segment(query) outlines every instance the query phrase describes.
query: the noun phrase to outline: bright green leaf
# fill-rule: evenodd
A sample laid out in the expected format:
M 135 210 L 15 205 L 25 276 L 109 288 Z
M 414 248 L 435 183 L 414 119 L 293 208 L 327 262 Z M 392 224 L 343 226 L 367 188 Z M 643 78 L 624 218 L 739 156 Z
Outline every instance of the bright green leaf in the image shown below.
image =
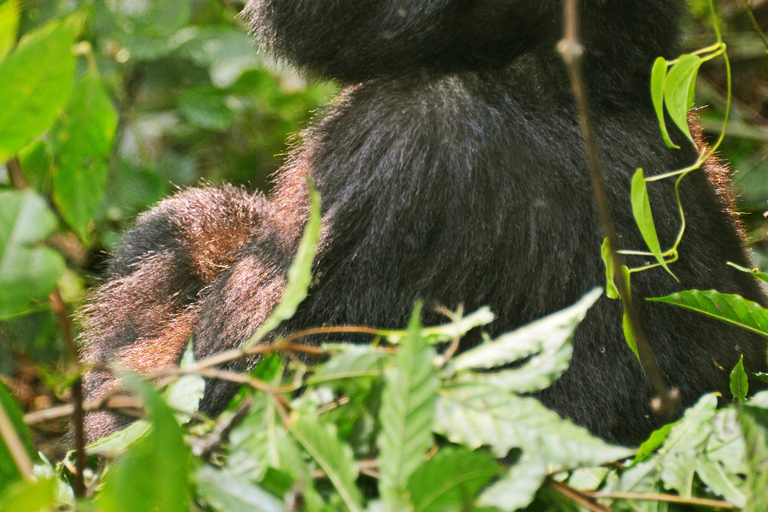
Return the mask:
M 605 238 L 601 246 L 601 256 L 605 266 L 606 282 L 606 296 L 611 299 L 616 299 L 620 298 L 619 290 L 615 282 L 615 271 L 610 252 L 610 246 L 607 238 Z
M 73 82 L 75 67 L 75 58 L 71 50 L 80 27 L 75 18 L 70 18 L 62 22 L 53 22 L 22 38 L 17 48 L 0 63 L 0 97 L 4 103 L 0 113 L 0 161 L 6 161 L 53 124 L 60 109 L 66 104 Z
M 49 510 L 53 509 L 57 503 L 57 492 L 58 480 L 46 478 L 44 479 L 29 481 L 20 481 L 14 484 L 3 493 L 0 493 L 0 510 L 11 512 L 38 512 L 42 510 Z
M 707 291 L 695 290 L 689 290 L 662 297 L 645 299 L 651 301 L 663 302 L 708 316 L 729 324 L 737 326 L 760 335 L 768 337 L 768 310 L 756 303 L 748 300 L 738 295 L 725 294 L 712 290 Z
M 31 191 L 0 191 L 0 291 L 0 319 L 5 319 L 31 311 L 33 307 L 32 301 L 44 301 L 65 268 L 64 258 L 55 251 L 44 246 L 44 239 L 56 229 L 57 221 L 43 199 Z
M 693 138 L 691 134 L 687 119 L 688 113 L 693 104 L 691 96 L 692 89 L 695 85 L 696 76 L 703 60 L 697 55 L 687 54 L 681 56 L 669 71 L 666 77 L 664 88 L 664 95 L 666 106 L 671 118 L 688 139 L 693 143 Z
M 768 283 L 768 274 L 761 272 L 758 268 L 751 269 L 743 267 L 731 262 L 728 262 L 728 265 L 741 271 L 752 275 L 756 278 L 764 282 Z
M 407 479 L 421 463 L 426 452 L 434 441 L 431 429 L 435 416 L 435 406 L 439 381 L 434 361 L 436 354 L 421 332 L 420 315 L 421 307 L 419 304 L 415 309 L 409 325 L 407 336 L 403 339 L 392 369 L 387 372 L 380 414 L 382 430 L 379 440 L 379 489 L 387 510 L 397 510 L 400 506 Z
M 658 57 L 654 63 L 651 76 L 651 88 L 652 98 L 663 139 L 668 147 L 675 148 L 680 148 L 672 142 L 667 129 L 664 113 L 664 96 L 665 84 L 667 77 L 667 61 L 662 57 Z
M 456 448 L 444 448 L 427 461 L 421 464 L 409 477 L 406 489 L 411 498 L 414 512 L 443 512 L 451 510 L 470 510 L 479 492 L 493 479 L 503 473 L 502 469 L 491 456 L 482 452 Z
M 665 425 L 654 431 L 648 439 L 640 446 L 633 462 L 635 464 L 642 462 L 652 455 L 655 450 L 662 446 L 668 437 L 671 431 L 679 422 L 673 422 Z
M 743 355 L 733 369 L 730 375 L 730 388 L 734 401 L 741 402 L 745 401 L 748 393 L 748 377 L 743 365 Z
M 667 271 L 671 275 L 675 277 L 667 265 L 662 253 L 653 217 L 647 190 L 647 186 L 642 169 L 638 169 L 633 176 L 631 191 L 631 200 L 634 218 L 644 240 L 656 259 Z
M 245 344 L 244 349 L 259 342 L 266 335 L 280 325 L 280 323 L 291 318 L 295 313 L 298 307 L 307 295 L 312 281 L 312 267 L 319 239 L 321 226 L 321 208 L 319 192 L 308 182 L 310 201 L 310 213 L 296 255 L 288 271 L 288 281 L 281 300 L 271 314 Z
M 0 5 L 0 62 L 8 54 L 15 44 L 19 26 L 20 13 L 17 0 L 8 0 Z
M 53 175 L 53 198 L 61 214 L 83 240 L 87 240 L 88 225 L 95 214 L 106 191 L 110 160 L 117 123 L 117 115 L 97 73 L 92 71 L 76 82 L 64 114 L 54 133 L 54 149 L 55 165 Z

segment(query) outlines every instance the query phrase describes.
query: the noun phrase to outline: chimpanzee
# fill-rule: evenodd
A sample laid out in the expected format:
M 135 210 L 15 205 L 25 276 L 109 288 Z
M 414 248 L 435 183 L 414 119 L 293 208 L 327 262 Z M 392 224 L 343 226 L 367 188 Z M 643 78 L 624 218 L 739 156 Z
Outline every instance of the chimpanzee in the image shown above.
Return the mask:
M 323 227 L 310 294 L 281 332 L 322 325 L 358 324 L 387 328 L 403 328 L 417 299 L 467 311 L 488 304 L 498 316 L 488 333 L 495 336 L 571 304 L 606 278 L 600 251 L 602 239 L 578 121 L 565 67 L 555 48 L 563 30 L 560 0 L 249 0 L 244 13 L 265 50 L 314 78 L 335 79 L 342 88 L 332 107 L 303 133 L 303 140 L 277 174 L 270 197 L 231 186 L 194 188 L 181 192 L 140 216 L 111 262 L 106 283 L 96 291 L 84 314 L 84 359 L 104 363 L 116 358 L 139 373 L 177 364 L 191 334 L 197 359 L 243 344 L 279 302 L 308 212 L 307 174 L 321 193 Z M 680 187 L 688 224 L 673 271 L 681 282 L 659 269 L 633 274 L 633 296 L 654 355 L 666 382 L 679 389 L 682 404 L 689 405 L 705 391 L 719 390 L 727 401 L 729 373 L 742 354 L 749 372 L 765 368 L 766 345 L 759 337 L 687 311 L 642 299 L 685 289 L 715 289 L 767 304 L 766 297 L 751 277 L 725 265 L 729 260 L 748 267 L 740 228 L 733 216 L 723 168 L 715 160 L 688 176 Z M 683 149 L 669 149 L 662 140 L 649 91 L 650 68 L 657 55 L 672 58 L 679 52 L 680 24 L 686 13 L 686 0 L 582 0 L 586 79 L 605 181 L 622 249 L 645 247 L 631 214 L 629 183 L 640 166 L 648 176 L 690 165 L 699 151 L 680 132 L 672 135 Z M 643 370 L 623 338 L 620 303 L 602 297 L 576 332 L 572 365 L 559 381 L 538 395 L 543 403 L 613 443 L 638 444 L 664 420 L 650 411 L 654 393 Z M 671 246 L 681 225 L 671 180 L 650 185 L 651 200 L 662 245 Z M 210 381 L 201 408 L 210 415 L 220 412 L 235 391 L 228 384 Z M 117 427 L 118 419 L 100 412 L 89 417 L 89 438 L 97 438 Z M 115 380 L 93 371 L 87 381 L 89 396 L 101 396 Z M 442 320 L 432 307 L 423 316 L 427 324 Z M 652 263 L 645 257 L 632 257 L 631 266 Z M 464 347 L 477 343 L 480 336 L 467 336 Z

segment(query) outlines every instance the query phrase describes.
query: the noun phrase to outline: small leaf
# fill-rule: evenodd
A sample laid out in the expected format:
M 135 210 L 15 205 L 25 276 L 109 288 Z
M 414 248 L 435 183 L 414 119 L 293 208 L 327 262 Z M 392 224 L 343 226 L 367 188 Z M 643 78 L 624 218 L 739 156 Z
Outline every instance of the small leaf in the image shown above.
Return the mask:
M 756 303 L 748 300 L 738 295 L 723 294 L 714 290 L 705 291 L 697 290 L 688 290 L 663 297 L 649 298 L 645 300 L 662 302 L 700 313 L 723 322 L 740 327 L 751 332 L 768 337 L 768 310 Z
M 665 102 L 670 116 L 677 126 L 692 143 L 693 139 L 687 120 L 688 113 L 693 104 L 692 99 L 692 92 L 698 71 L 702 63 L 702 59 L 697 55 L 687 54 L 681 56 L 669 71 L 666 77 L 664 89 Z
M 393 368 L 387 373 L 380 414 L 382 429 L 379 439 L 379 451 L 380 493 L 388 510 L 396 510 L 402 505 L 401 500 L 408 477 L 422 463 L 424 455 L 433 442 L 431 427 L 435 416 L 435 406 L 439 381 L 434 361 L 436 354 L 423 335 L 419 319 L 421 306 L 417 305 L 412 316 L 406 337 L 402 342 Z
M 734 401 L 741 402 L 745 402 L 748 392 L 748 378 L 743 365 L 743 354 L 733 369 L 730 375 L 730 388 Z
M 485 343 L 458 356 L 454 361 L 454 369 L 461 370 L 476 368 L 486 369 L 505 365 L 531 356 L 535 354 L 551 355 L 559 351 L 571 338 L 576 328 L 586 315 L 590 307 L 595 303 L 602 293 L 602 289 L 596 288 L 587 293 L 575 304 L 541 319 L 528 324 L 507 334 L 502 335 L 492 342 Z M 518 369 L 523 370 L 524 366 Z
M 744 512 L 763 512 L 768 510 L 768 494 L 766 490 L 768 486 L 768 409 L 747 405 L 743 405 L 740 409 L 738 415 L 746 443 L 747 464 L 748 468 L 747 475 L 747 503 Z
M 513 465 L 502 478 L 483 493 L 478 501 L 479 506 L 495 507 L 505 512 L 512 512 L 525 508 L 532 503 L 537 492 L 544 483 L 547 473 L 547 462 L 541 459 L 535 458 L 531 460 L 522 460 Z
M 762 382 L 768 384 L 768 373 L 760 372 L 758 372 L 753 374 L 753 376 Z
M 409 477 L 406 489 L 411 498 L 414 512 L 441 512 L 453 509 L 469 510 L 479 492 L 493 479 L 500 475 L 503 471 L 499 465 L 491 456 L 481 452 L 458 448 L 443 448 L 431 458 L 420 465 Z
M 80 26 L 71 18 L 60 22 L 53 22 L 22 38 L 17 48 L 0 63 L 0 97 L 3 103 L 0 113 L 0 161 L 6 161 L 53 124 L 59 111 L 67 102 L 74 78 L 75 58 L 71 50 Z
M 17 0 L 8 0 L 0 5 L 0 62 L 8 54 L 15 44 L 19 26 L 20 13 Z
M 628 309 L 624 306 L 622 313 L 622 329 L 627 346 L 632 350 L 638 361 L 642 363 L 639 355 L 635 333 L 630 322 Z M 627 301 L 631 307 L 632 303 L 631 288 L 631 275 L 627 266 L 623 264 L 620 268 L 620 273 L 619 277 L 624 280 L 625 289 L 628 291 L 629 297 L 627 297 Z
M 648 439 L 640 446 L 633 462 L 634 465 L 642 462 L 652 455 L 652 453 L 664 444 L 671 431 L 679 422 L 669 423 L 654 431 Z
M 349 510 L 353 512 L 358 512 L 362 510 L 360 493 L 356 485 L 358 470 L 352 454 L 352 449 L 346 444 L 341 442 L 336 433 L 336 429 L 332 424 L 324 422 L 312 414 L 302 414 L 293 423 L 290 428 L 291 433 L 323 470 L 336 489 Z
M 650 250 L 656 259 L 665 269 L 669 274 L 676 278 L 667 265 L 662 253 L 653 217 L 647 190 L 647 186 L 642 169 L 638 169 L 633 177 L 631 191 L 631 200 L 634 218 L 644 240 Z
M 601 256 L 605 266 L 606 282 L 606 296 L 611 299 L 616 299 L 620 298 L 619 290 L 615 282 L 615 272 L 612 258 L 610 252 L 610 247 L 608 238 L 604 238 L 601 248 Z
M 287 284 L 280 302 L 260 327 L 243 346 L 244 349 L 257 343 L 284 321 L 292 318 L 298 307 L 306 297 L 312 281 L 312 267 L 319 239 L 321 226 L 321 207 L 319 194 L 312 184 L 308 183 L 310 202 L 310 212 L 296 255 L 288 271 Z
M 768 274 L 761 272 L 758 268 L 750 269 L 743 267 L 731 262 L 728 262 L 728 265 L 741 271 L 752 275 L 756 278 L 765 282 L 768 283 Z
M 658 57 L 654 63 L 651 76 L 651 88 L 652 98 L 662 136 L 667 146 L 673 148 L 680 148 L 672 142 L 667 129 L 664 113 L 664 96 L 665 84 L 667 77 L 668 62 L 662 57 Z
M 388 355 L 374 350 L 372 346 L 360 345 L 347 345 L 345 350 L 332 357 L 325 363 L 319 366 L 312 377 L 304 382 L 308 385 L 314 385 L 346 379 L 368 377 L 380 377 L 383 373 L 383 363 Z

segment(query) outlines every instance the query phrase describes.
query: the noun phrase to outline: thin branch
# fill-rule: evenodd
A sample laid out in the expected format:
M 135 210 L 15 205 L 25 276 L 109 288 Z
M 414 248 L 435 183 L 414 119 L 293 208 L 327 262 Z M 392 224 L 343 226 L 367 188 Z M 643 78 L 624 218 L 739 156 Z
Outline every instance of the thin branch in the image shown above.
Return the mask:
M 22 189 L 27 187 L 27 183 L 24 177 L 22 169 L 19 161 L 17 157 L 15 157 L 10 160 L 6 162 L 6 167 L 8 171 L 10 182 L 13 188 L 18 189 Z
M 648 375 L 657 397 L 652 405 L 653 410 L 660 413 L 667 419 L 674 417 L 677 407 L 676 393 L 669 392 L 651 351 L 640 324 L 639 318 L 631 300 L 630 288 L 620 274 L 623 262 L 618 250 L 617 236 L 608 201 L 604 188 L 602 174 L 586 87 L 583 75 L 583 65 L 584 49 L 579 36 L 579 0 L 564 0 L 564 36 L 557 48 L 567 67 L 578 112 L 587 160 L 602 231 L 608 241 L 612 263 L 616 272 L 614 279 L 619 291 L 623 308 L 635 337 L 640 360 Z
M 563 496 L 593 512 L 611 512 L 610 508 L 595 502 L 594 497 L 573 488 L 564 483 L 548 478 L 547 479 L 545 485 Z
M 130 396 L 110 394 L 102 398 L 83 402 L 83 412 L 109 411 L 127 415 L 132 417 L 141 416 L 140 412 L 143 407 L 143 402 L 137 398 Z M 24 420 L 27 425 L 34 425 L 53 420 L 70 417 L 74 414 L 74 404 L 63 405 L 29 413 L 24 416 Z M 115 390 L 114 393 L 122 392 L 122 390 Z
M 649 494 L 626 492 L 591 492 L 593 493 L 585 493 L 593 498 L 601 498 L 617 500 L 650 501 L 680 504 L 726 510 L 737 510 L 741 508 L 727 501 L 722 501 L 697 498 L 687 498 L 675 495 L 657 494 Z

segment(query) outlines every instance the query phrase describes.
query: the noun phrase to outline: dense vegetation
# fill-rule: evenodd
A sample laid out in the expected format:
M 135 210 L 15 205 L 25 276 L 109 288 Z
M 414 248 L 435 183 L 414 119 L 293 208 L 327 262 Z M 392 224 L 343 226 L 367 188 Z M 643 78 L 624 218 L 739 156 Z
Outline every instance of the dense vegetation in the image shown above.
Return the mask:
M 331 96 L 333 85 L 308 83 L 260 55 L 237 15 L 243 3 L 230 0 L 0 0 L 0 381 L 0 509 L 16 512 L 53 509 L 116 510 L 421 510 L 698 510 L 723 509 L 768 510 L 768 391 L 747 399 L 747 376 L 739 365 L 731 373 L 735 405 L 718 411 L 715 395 L 706 395 L 679 420 L 655 433 L 639 450 L 610 446 L 524 395 L 551 384 L 569 366 L 572 332 L 600 292 L 594 291 L 570 308 L 459 355 L 454 350 L 460 334 L 494 321 L 492 311 L 450 312 L 443 327 L 421 327 L 417 305 L 410 325 L 402 331 L 375 331 L 378 342 L 370 346 L 302 345 L 301 333 L 269 344 L 252 343 L 245 351 L 264 356 L 252 375 L 242 376 L 215 369 L 220 360 L 186 361 L 154 387 L 130 375 L 124 381 L 137 398 L 114 396 L 104 406 L 146 418 L 88 449 L 88 460 L 79 460 L 65 434 L 77 396 L 76 322 L 69 319 L 98 277 L 105 256 L 137 214 L 177 188 L 204 181 L 231 181 L 266 190 L 290 139 Z M 733 162 L 735 185 L 757 263 L 768 267 L 768 148 L 763 116 L 768 112 L 766 45 L 743 7 L 718 5 L 733 70 L 734 101 L 726 135 L 718 150 Z M 675 93 L 699 72 L 697 105 L 712 105 L 699 114 L 714 143 L 723 127 L 728 78 L 718 46 L 688 68 L 678 83 L 658 89 L 673 113 Z M 768 336 L 768 311 L 736 297 L 693 291 L 667 299 Z M 316 214 L 306 229 L 289 290 L 269 325 L 289 316 L 305 294 L 319 222 Z M 205 376 L 243 383 L 240 393 L 223 416 L 211 420 L 196 412 Z M 692 51 L 714 42 L 707 2 L 693 2 L 699 20 L 691 26 Z M 652 221 L 639 215 L 640 228 L 652 234 Z M 750 14 L 768 23 L 768 7 Z M 685 120 L 687 93 L 679 111 Z M 642 204 L 641 179 L 635 189 Z

